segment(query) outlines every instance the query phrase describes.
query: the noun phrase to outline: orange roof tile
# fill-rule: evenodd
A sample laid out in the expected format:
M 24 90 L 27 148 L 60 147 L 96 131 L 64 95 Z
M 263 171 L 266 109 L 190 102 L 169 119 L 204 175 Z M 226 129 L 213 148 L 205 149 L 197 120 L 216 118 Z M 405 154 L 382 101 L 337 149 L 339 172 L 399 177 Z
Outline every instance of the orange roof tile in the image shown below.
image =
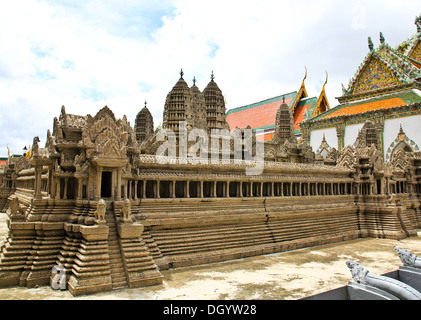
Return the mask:
M 308 104 L 303 106 L 301 106 L 297 107 L 295 111 L 294 118 L 294 130 L 300 130 L 300 126 L 299 124 L 304 120 L 305 114 L 309 109 L 311 107 L 311 103 Z
M 231 130 L 235 130 L 235 127 L 242 128 L 246 128 L 249 124 L 253 128 L 259 128 L 275 124 L 276 114 L 282 102 L 276 101 L 255 107 L 228 114 L 226 118 Z M 292 98 L 284 99 L 288 106 L 292 99 Z
M 363 113 L 369 111 L 387 108 L 392 108 L 408 104 L 403 100 L 399 98 L 392 98 L 390 99 L 382 100 L 363 104 L 348 106 L 350 107 L 343 107 L 333 112 L 320 119 L 326 119 L 340 116 L 356 114 Z

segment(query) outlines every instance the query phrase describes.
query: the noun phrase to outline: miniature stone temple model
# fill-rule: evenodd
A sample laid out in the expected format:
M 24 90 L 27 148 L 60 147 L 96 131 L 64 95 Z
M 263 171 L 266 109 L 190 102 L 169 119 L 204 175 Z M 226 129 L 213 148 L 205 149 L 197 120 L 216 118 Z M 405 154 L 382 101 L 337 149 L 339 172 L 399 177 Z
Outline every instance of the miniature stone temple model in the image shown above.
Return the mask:
M 191 86 L 185 80 L 182 70 L 180 76 L 168 94 L 163 105 L 162 130 L 153 130 L 153 118 L 146 106 L 138 113 L 133 128 L 125 115 L 119 120 L 106 105 L 94 115 L 74 115 L 63 106 L 58 117 L 54 118 L 43 148 L 39 137 L 35 139 L 31 157 L 11 158 L 4 172 L 0 196 L 1 209 L 9 213 L 8 232 L 0 251 L 0 287 L 15 286 L 31 287 L 51 284 L 52 270 L 60 270 L 60 285 L 76 295 L 159 284 L 163 281 L 162 270 L 229 260 L 366 237 L 399 239 L 416 236 L 416 229 L 421 228 L 421 153 L 412 148 L 398 147 L 387 160 L 381 150 L 382 137 L 378 121 L 365 122 L 356 142 L 338 149 L 330 143 L 328 133 L 317 153 L 312 150 L 308 127 L 302 122 L 298 132 L 298 119 L 309 113 L 309 117 L 320 117 L 332 111 L 322 93 L 319 99 L 312 99 L 308 109 L 304 82 L 299 92 L 275 99 L 273 139 L 264 141 L 247 125 L 230 128 L 223 93 L 216 82 L 214 72 L 202 91 L 195 77 Z M 397 141 L 413 146 L 403 130 Z M 419 112 L 421 103 L 415 101 L 410 112 Z M 261 170 L 249 171 L 260 166 Z

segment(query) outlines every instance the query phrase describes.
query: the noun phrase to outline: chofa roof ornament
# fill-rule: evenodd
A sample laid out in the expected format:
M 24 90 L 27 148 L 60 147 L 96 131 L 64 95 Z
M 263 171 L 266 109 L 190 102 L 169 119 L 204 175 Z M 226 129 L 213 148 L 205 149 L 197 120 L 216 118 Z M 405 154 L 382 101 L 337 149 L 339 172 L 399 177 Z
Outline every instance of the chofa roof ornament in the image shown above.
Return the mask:
M 421 31 L 421 13 L 418 17 L 417 15 L 415 19 L 415 24 L 417 27 L 417 32 L 420 33 Z
M 380 43 L 383 44 L 385 43 L 385 39 L 381 31 L 380 34 Z
M 374 45 L 372 41 L 371 37 L 368 37 L 368 46 L 371 52 L 372 51 L 374 50 Z

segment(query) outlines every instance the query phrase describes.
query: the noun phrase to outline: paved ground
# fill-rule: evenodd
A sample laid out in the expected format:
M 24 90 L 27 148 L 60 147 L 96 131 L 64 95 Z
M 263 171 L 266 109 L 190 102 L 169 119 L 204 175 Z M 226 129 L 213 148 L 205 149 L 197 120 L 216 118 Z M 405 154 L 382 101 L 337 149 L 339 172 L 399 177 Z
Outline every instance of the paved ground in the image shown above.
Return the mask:
M 410 238 L 399 241 L 395 240 L 367 238 L 274 254 L 200 266 L 163 271 L 164 281 L 162 285 L 136 289 L 128 289 L 93 295 L 74 298 L 68 291 L 56 291 L 47 286 L 33 289 L 19 288 L 12 288 L 0 289 L 0 299 L 34 299 L 38 300 L 51 299 L 114 299 L 175 300 L 233 300 L 237 299 L 292 300 L 301 298 L 346 285 L 351 278 L 351 274 L 344 262 L 349 259 L 362 263 L 371 273 L 380 274 L 396 270 L 401 262 L 394 249 L 395 245 L 409 250 L 413 253 L 421 256 L 421 231 L 417 237 Z M 0 213 L 0 237 L 6 234 L 5 214 Z

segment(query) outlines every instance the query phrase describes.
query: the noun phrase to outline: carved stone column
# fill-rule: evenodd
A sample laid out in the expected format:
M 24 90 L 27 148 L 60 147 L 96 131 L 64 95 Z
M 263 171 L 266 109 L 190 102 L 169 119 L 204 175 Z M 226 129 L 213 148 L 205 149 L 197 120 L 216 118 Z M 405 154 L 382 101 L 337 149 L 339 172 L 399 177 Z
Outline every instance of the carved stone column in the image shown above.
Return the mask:
M 229 199 L 230 195 L 230 181 L 227 181 L 227 196 Z
M 96 189 L 95 200 L 100 200 L 101 198 L 101 190 L 102 172 L 102 168 L 100 167 L 97 168 L 96 185 Z
M 188 179 L 186 182 L 186 198 L 190 198 L 190 182 Z
M 336 125 L 336 130 L 338 141 L 338 151 L 340 151 L 345 147 L 344 144 L 344 137 L 345 129 L 346 125 L 345 122 L 341 122 Z
M 55 179 L 56 183 L 56 194 L 55 199 L 58 200 L 60 199 L 60 197 L 61 189 L 60 191 L 61 185 L 60 187 L 61 182 L 60 178 L 57 178 Z
M 116 186 L 116 200 L 121 200 L 121 185 L 122 169 L 120 168 L 117 169 Z
M 176 198 L 175 187 L 176 183 L 177 182 L 173 180 L 171 183 L 171 191 L 172 189 L 171 193 L 171 197 L 173 198 Z
M 132 182 L 132 180 L 128 180 L 127 183 L 127 199 L 131 199 Z
M 138 186 L 138 180 L 135 180 L 134 183 L 134 200 L 138 200 L 137 192 Z
M 77 178 L 77 193 L 76 198 L 77 200 L 81 200 L 82 198 L 82 180 L 81 178 Z
M 41 181 L 42 169 L 42 165 L 38 165 L 36 166 L 35 167 L 35 199 L 41 199 Z

